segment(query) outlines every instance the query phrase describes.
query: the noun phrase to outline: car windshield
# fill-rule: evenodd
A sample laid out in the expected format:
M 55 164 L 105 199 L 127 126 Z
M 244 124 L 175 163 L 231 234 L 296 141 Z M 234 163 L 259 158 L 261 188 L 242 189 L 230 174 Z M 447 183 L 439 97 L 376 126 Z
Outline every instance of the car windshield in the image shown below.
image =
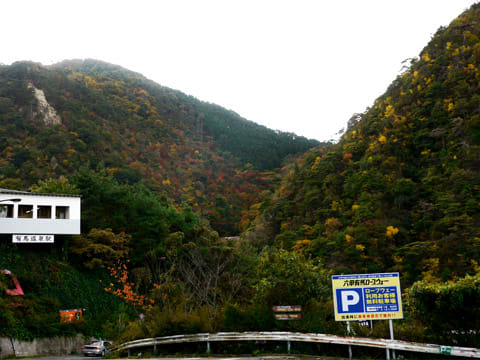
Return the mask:
M 101 344 L 101 342 L 99 341 L 92 341 L 87 345 L 91 345 L 100 346 Z

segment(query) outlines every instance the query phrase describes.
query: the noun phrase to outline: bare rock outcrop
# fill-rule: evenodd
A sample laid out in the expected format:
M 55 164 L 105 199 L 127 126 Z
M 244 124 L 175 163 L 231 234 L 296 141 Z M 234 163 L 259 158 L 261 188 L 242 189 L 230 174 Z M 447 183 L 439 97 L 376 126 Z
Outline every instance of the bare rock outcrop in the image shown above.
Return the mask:
M 35 97 L 37 101 L 37 107 L 35 111 L 33 111 L 33 116 L 41 118 L 45 125 L 49 126 L 50 125 L 54 125 L 61 124 L 61 119 L 54 108 L 49 104 L 46 98 L 43 90 L 37 88 L 30 82 L 29 88 L 33 89 Z

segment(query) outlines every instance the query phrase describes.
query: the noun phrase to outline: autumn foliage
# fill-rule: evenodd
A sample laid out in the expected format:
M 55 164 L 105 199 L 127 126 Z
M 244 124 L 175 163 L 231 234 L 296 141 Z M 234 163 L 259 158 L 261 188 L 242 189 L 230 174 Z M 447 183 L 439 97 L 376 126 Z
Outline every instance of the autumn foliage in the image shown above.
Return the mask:
M 122 262 L 118 262 L 113 266 L 107 267 L 113 282 L 105 285 L 104 290 L 120 298 L 128 304 L 136 308 L 149 312 L 155 303 L 154 299 L 149 299 L 144 295 L 140 295 L 133 290 L 134 284 L 129 281 L 129 274 L 126 263 Z
M 478 111 L 480 87 L 480 5 L 475 5 L 452 22 L 448 28 L 441 28 L 416 59 L 409 64 L 382 95 L 363 113 L 353 115 L 344 134 L 337 144 L 313 150 L 286 167 L 280 186 L 257 207 L 260 211 L 244 236 L 256 243 L 265 244 L 275 243 L 279 247 L 297 250 L 312 257 L 321 259 L 329 267 L 340 273 L 366 273 L 392 270 L 401 272 L 403 284 L 409 286 L 418 280 L 435 278 L 446 281 L 474 273 L 474 263 L 480 256 L 479 232 L 480 202 L 480 117 Z
M 396 326 L 396 339 L 479 347 L 478 327 L 480 232 L 480 5 L 475 5 L 446 27 L 441 29 L 365 113 L 353 115 L 340 141 L 302 152 L 318 142 L 294 141 L 292 134 L 272 134 L 226 110 L 200 102 L 181 93 L 157 85 L 119 67 L 92 60 L 67 62 L 48 68 L 29 62 L 0 67 L 0 187 L 20 188 L 32 185 L 32 191 L 62 191 L 82 194 L 82 235 L 64 243 L 66 250 L 57 252 L 82 269 L 84 277 L 105 276 L 98 293 L 81 300 L 105 299 L 102 312 L 109 314 L 102 334 L 114 334 L 121 340 L 197 332 L 275 330 L 345 334 L 342 325 L 332 319 L 331 274 L 399 272 L 405 297 L 405 319 Z M 15 270 L 36 296 L 45 288 L 63 306 L 76 301 L 65 291 L 58 296 L 51 284 L 76 291 L 78 278 L 63 279 L 58 262 L 39 276 L 33 268 Z M 29 111 L 36 104 L 27 85 L 30 81 L 43 90 L 62 117 L 62 125 L 46 126 Z M 306 309 L 302 321 L 285 324 L 274 319 L 271 305 L 298 305 Z M 9 329 L 16 322 L 4 299 L 0 299 L 0 330 L 13 336 Z M 357 335 L 389 337 L 388 325 L 377 324 L 370 330 L 352 324 Z M 0 264 L 14 263 L 19 250 L 8 245 L 0 254 Z M 142 321 L 137 320 L 139 311 L 147 313 Z M 39 331 L 25 325 L 29 335 Z M 23 324 L 34 317 L 25 314 Z M 41 277 L 48 273 L 47 285 Z

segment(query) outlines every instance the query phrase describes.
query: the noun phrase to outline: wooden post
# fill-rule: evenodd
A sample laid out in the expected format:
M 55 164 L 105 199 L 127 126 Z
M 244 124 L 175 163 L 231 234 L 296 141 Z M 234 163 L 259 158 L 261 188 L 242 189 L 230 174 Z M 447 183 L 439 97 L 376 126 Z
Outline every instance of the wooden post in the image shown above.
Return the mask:
M 207 352 L 209 355 L 211 350 L 210 347 L 210 343 L 211 342 L 207 341 Z
M 291 344 L 290 339 L 287 343 L 287 349 L 289 355 L 291 351 Z

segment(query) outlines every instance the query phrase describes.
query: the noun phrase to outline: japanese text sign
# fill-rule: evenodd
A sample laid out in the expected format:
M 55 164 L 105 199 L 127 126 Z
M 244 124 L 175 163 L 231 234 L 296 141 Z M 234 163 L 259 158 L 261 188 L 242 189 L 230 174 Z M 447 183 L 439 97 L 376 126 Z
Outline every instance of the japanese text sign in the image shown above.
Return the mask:
M 302 315 L 298 313 L 282 313 L 278 314 L 274 314 L 275 319 L 278 320 L 300 320 L 302 319 Z
M 301 312 L 302 310 L 302 306 L 300 305 L 280 305 L 278 306 L 273 306 L 272 310 L 274 311 L 272 312 Z
M 278 320 L 301 320 L 302 316 L 300 313 L 302 310 L 302 306 L 300 305 L 280 305 L 276 306 L 273 306 L 272 311 L 273 309 L 275 319 Z
M 403 318 L 399 273 L 381 273 L 377 274 L 332 275 L 332 282 L 335 318 L 336 321 L 364 320 L 376 320 L 399 319 Z
M 54 235 L 27 235 L 25 234 L 21 235 L 15 234 L 13 235 L 12 236 L 12 242 L 15 243 L 54 243 Z

